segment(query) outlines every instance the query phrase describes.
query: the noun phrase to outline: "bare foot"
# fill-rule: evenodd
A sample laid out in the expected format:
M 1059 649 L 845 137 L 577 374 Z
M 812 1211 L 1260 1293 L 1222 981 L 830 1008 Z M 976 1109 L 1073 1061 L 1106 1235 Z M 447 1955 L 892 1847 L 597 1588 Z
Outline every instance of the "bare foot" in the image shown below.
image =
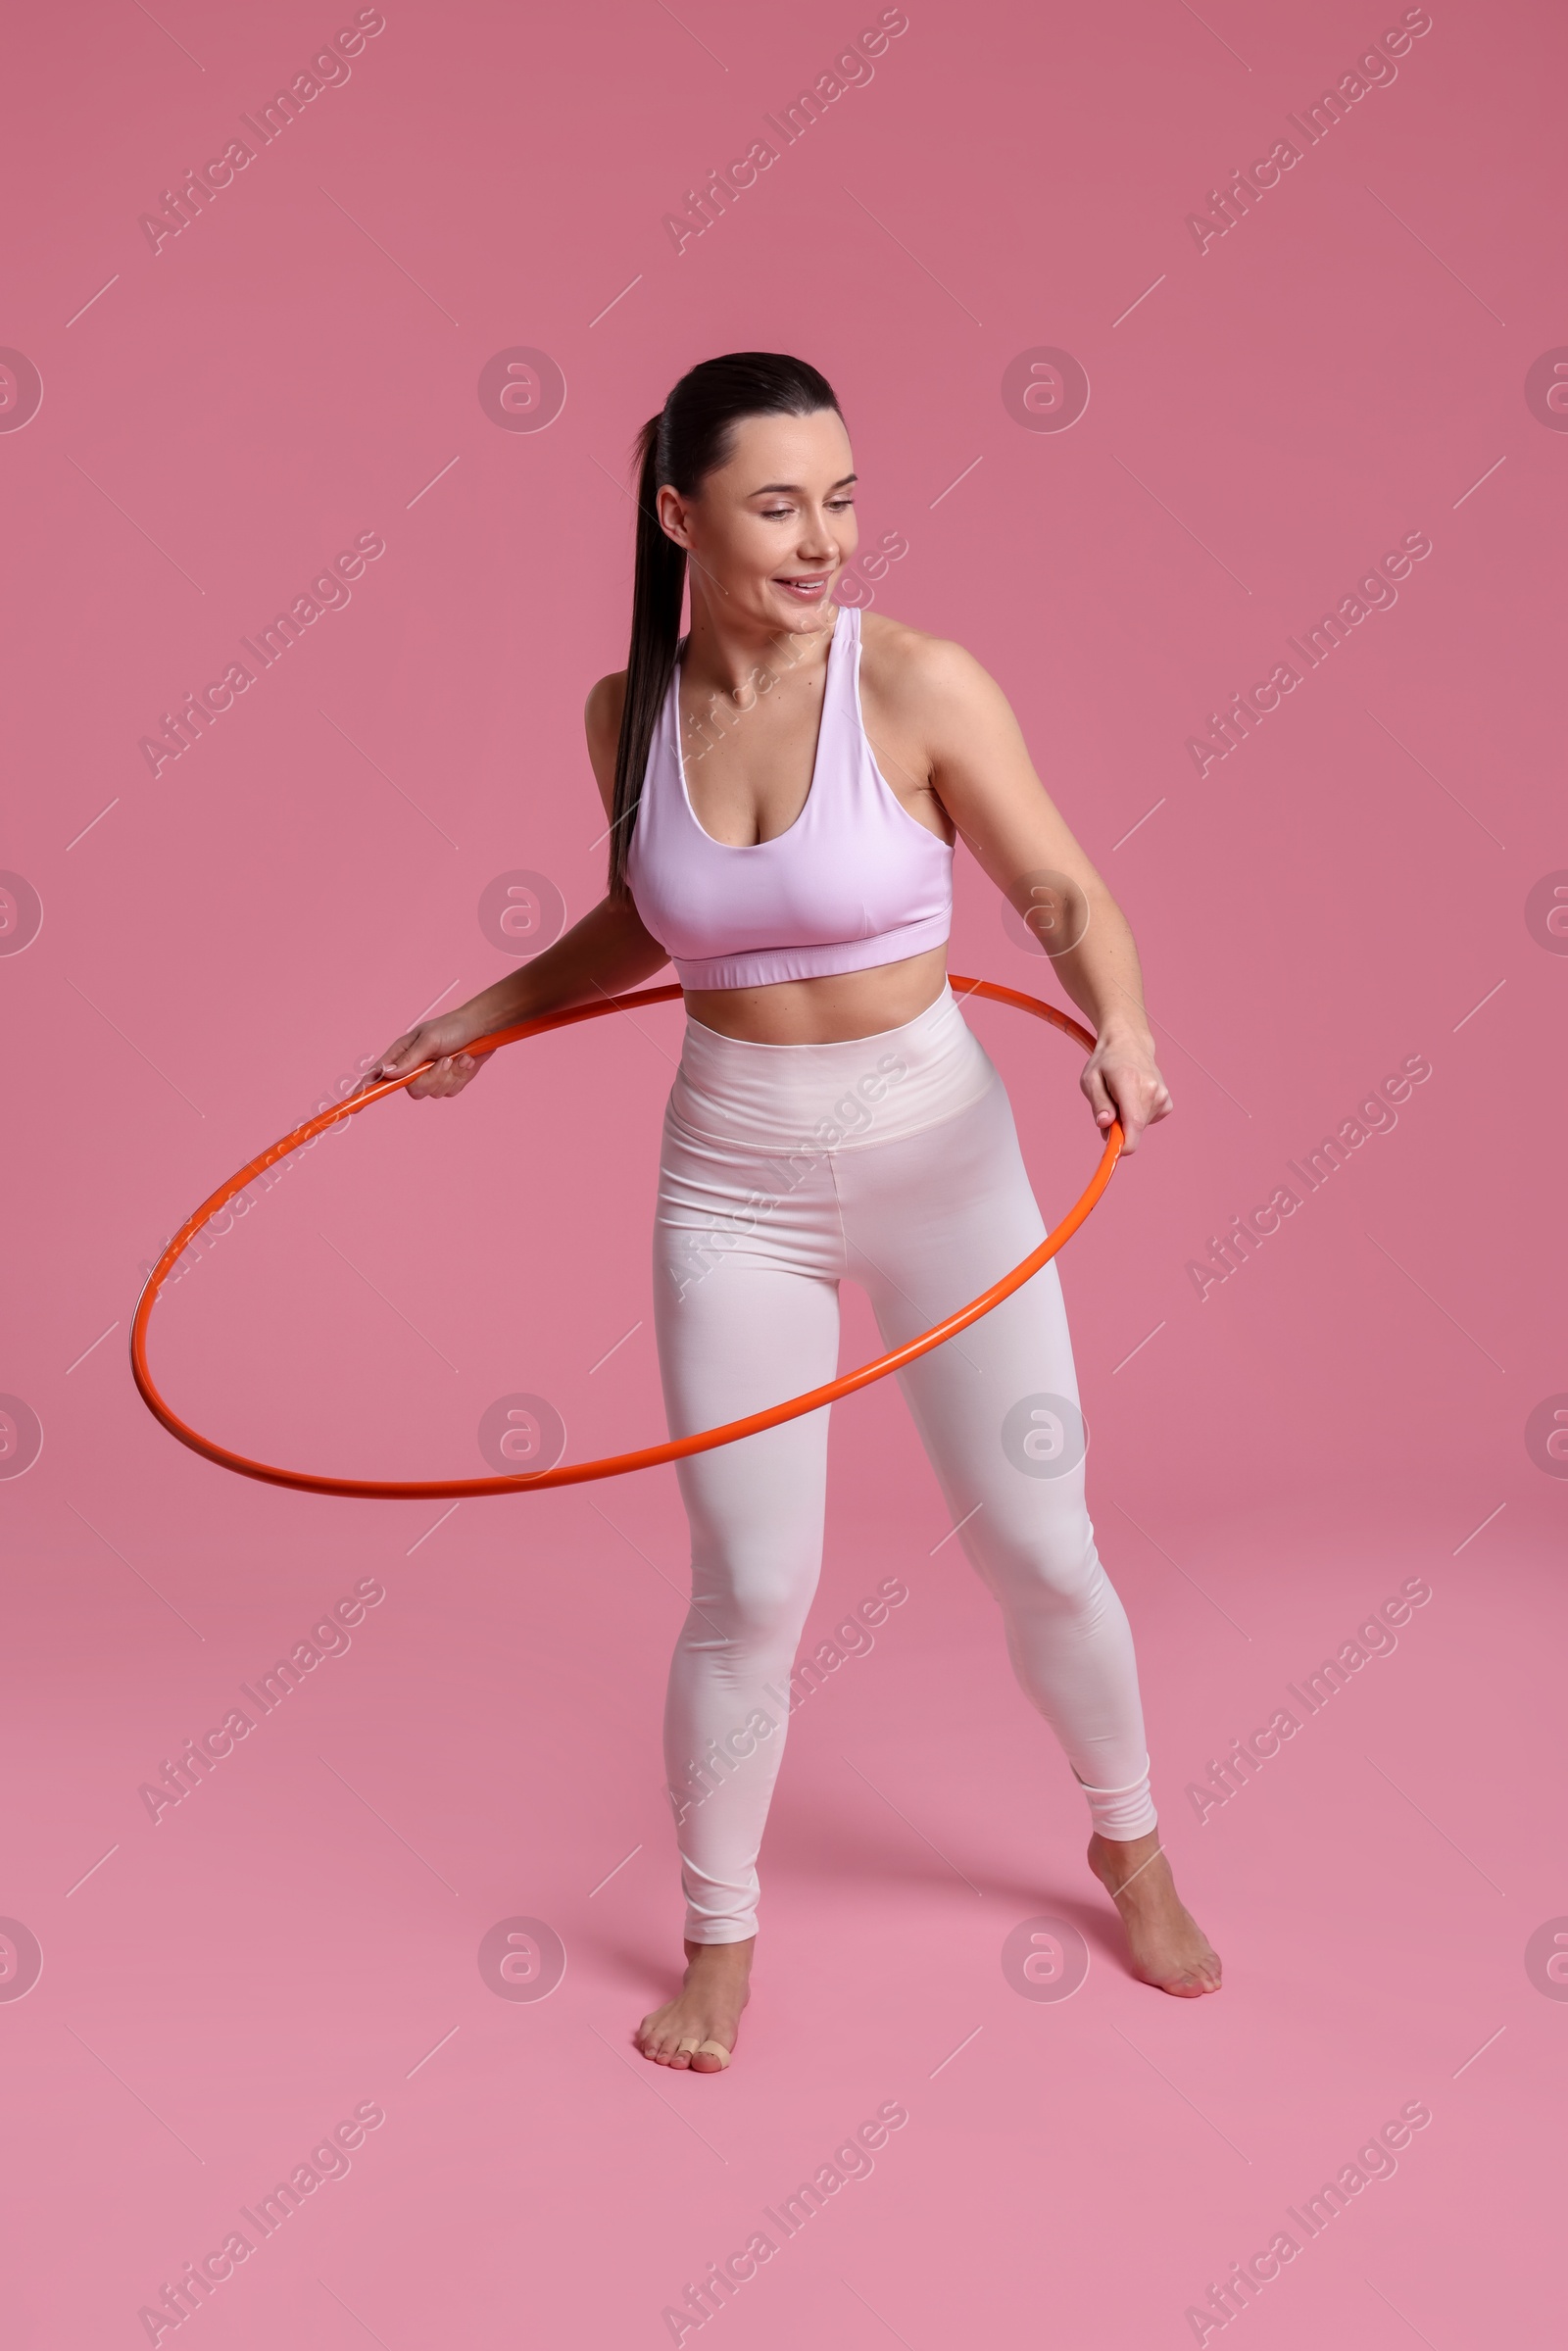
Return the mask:
M 1116 1903 L 1130 1945 L 1134 1973 L 1140 1980 L 1179 1997 L 1197 1997 L 1221 1987 L 1221 1963 L 1204 1935 L 1180 1900 L 1156 1832 L 1131 1841 L 1114 1841 L 1093 1835 L 1088 1849 L 1088 1863 Z
M 756 1938 L 723 1944 L 684 1943 L 687 1965 L 682 1989 L 675 1999 L 644 2018 L 635 2037 L 642 2054 L 653 2061 L 675 2069 L 705 2072 L 724 2071 L 736 2040 L 740 2017 L 749 1997 L 749 1979 Z

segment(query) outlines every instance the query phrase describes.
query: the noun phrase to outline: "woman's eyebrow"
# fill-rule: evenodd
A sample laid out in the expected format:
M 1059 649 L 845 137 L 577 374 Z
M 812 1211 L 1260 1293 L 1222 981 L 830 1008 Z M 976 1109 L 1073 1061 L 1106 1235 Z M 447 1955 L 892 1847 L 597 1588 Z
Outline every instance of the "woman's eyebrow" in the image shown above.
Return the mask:
M 776 482 L 760 486 L 748 495 L 753 496 L 785 492 L 799 494 L 803 485 L 792 483 Z M 858 480 L 858 475 L 852 472 L 830 486 L 835 491 L 855 484 Z

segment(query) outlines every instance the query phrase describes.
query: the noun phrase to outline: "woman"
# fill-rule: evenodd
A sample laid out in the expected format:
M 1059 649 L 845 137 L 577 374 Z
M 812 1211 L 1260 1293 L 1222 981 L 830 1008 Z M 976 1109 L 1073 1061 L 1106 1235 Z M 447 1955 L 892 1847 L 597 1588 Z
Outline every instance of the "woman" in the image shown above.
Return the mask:
M 408 1090 L 417 1098 L 457 1095 L 479 1066 L 463 1048 L 495 1028 L 638 986 L 673 959 L 689 1013 L 681 1062 L 666 1108 L 654 1248 L 657 1337 L 669 1430 L 679 1436 L 740 1416 L 826 1382 L 836 1372 L 839 1278 L 863 1284 L 888 1347 L 920 1333 L 997 1279 L 1044 1238 L 1002 1080 L 964 1020 L 945 975 L 956 836 L 1016 907 L 1053 927 L 1057 974 L 1098 1033 L 1081 1081 L 1102 1131 L 1119 1116 L 1127 1155 L 1173 1103 L 1156 1065 L 1128 924 L 1042 788 L 1003 693 L 962 648 L 831 599 L 857 544 L 851 445 L 832 388 L 813 367 L 778 354 L 743 353 L 705 362 L 684 376 L 641 434 L 633 622 L 628 669 L 598 680 L 585 705 L 588 749 L 611 831 L 608 896 L 559 942 L 460 1008 L 398 1039 L 372 1075 L 435 1060 Z M 1155 1830 L 1134 1652 L 1125 1613 L 1100 1563 L 1087 1511 L 1075 1371 L 1054 1262 L 995 1310 L 899 1375 L 963 1548 L 1000 1604 L 1016 1678 L 1057 1734 L 1091 1809 L 1090 1865 L 1118 1904 L 1139 1977 L 1181 1997 L 1218 1989 L 1219 1960 L 1178 1898 Z M 820 1410 L 677 1466 L 693 1539 L 693 1599 L 670 1667 L 664 1749 L 687 1904 L 684 1987 L 639 2027 L 645 2057 L 704 2073 L 729 2066 L 755 1947 L 758 1851 L 783 1745 L 793 1655 L 820 1570 L 828 1414 Z

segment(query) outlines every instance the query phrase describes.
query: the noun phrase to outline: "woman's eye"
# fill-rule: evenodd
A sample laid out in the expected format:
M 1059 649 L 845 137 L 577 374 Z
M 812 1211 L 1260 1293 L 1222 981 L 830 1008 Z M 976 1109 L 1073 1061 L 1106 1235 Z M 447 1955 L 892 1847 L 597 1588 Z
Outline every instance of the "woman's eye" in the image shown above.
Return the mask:
M 773 509 L 758 510 L 762 519 L 786 519 L 797 512 L 791 506 L 781 506 Z M 826 511 L 837 514 L 854 511 L 854 499 L 841 499 L 826 502 Z

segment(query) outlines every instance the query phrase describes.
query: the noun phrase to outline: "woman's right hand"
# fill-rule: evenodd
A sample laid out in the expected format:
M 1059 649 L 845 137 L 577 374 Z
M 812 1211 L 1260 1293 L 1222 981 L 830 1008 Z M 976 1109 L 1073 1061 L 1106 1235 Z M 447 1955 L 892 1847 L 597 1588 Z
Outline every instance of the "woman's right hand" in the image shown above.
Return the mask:
M 462 1008 L 439 1019 L 422 1022 L 394 1042 L 368 1072 L 364 1081 L 367 1087 L 429 1060 L 434 1064 L 405 1088 L 412 1099 L 447 1098 L 461 1093 L 491 1055 L 474 1056 L 462 1050 L 483 1032 Z
M 444 1098 L 461 1093 L 490 1054 L 476 1055 L 465 1050 L 482 1037 L 562 1008 L 631 988 L 658 971 L 667 959 L 664 948 L 646 931 L 629 901 L 622 905 L 603 901 L 560 939 L 518 969 L 439 1018 L 423 1021 L 394 1041 L 367 1074 L 365 1085 L 414 1072 L 425 1060 L 433 1064 L 405 1088 L 414 1099 Z

